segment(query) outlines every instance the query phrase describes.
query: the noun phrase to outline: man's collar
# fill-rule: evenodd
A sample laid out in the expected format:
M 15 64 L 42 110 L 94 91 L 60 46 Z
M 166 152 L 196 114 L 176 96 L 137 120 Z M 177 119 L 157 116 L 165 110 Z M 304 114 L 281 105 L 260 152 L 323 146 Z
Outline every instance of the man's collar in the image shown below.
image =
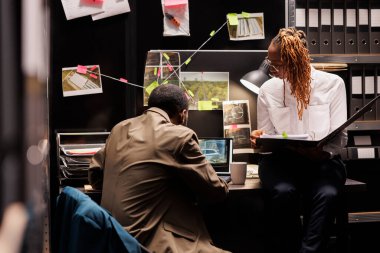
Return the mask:
M 157 107 L 150 107 L 152 108 L 148 108 L 145 112 L 149 111 L 154 112 L 159 114 L 163 117 L 169 122 L 171 122 L 171 121 L 167 113 L 163 110 Z

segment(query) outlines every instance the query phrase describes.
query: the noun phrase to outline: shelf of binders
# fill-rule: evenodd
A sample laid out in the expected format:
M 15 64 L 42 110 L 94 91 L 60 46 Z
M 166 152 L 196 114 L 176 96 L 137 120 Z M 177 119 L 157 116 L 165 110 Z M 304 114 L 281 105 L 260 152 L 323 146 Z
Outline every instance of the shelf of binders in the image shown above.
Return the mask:
M 308 40 L 309 49 L 311 54 L 365 54 L 380 53 L 380 0 L 288 0 L 288 22 L 289 26 L 294 26 L 306 32 Z
M 356 64 L 373 64 L 380 63 L 380 54 L 311 54 L 311 58 L 313 63 L 337 63 Z

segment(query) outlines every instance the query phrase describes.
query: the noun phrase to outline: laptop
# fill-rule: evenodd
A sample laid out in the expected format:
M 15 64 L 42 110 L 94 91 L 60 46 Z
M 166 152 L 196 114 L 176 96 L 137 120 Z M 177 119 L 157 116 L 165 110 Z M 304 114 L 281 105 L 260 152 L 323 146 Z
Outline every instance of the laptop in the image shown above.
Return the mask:
M 202 137 L 198 138 L 200 147 L 202 151 L 206 158 L 212 166 L 218 176 L 222 178 L 227 182 L 231 181 L 230 174 L 230 163 L 232 162 L 233 148 L 232 146 L 233 142 L 232 138 L 222 137 Z
M 365 114 L 366 112 L 370 111 L 375 103 L 380 97 L 380 95 L 378 95 L 350 117 L 348 120 L 325 137 L 319 140 L 312 140 L 285 138 L 280 138 L 276 137 L 272 138 L 268 137 L 262 138 L 258 138 L 256 141 L 258 149 L 262 147 L 263 151 L 271 151 L 275 149 L 288 146 L 299 147 L 321 147 L 325 145 L 355 121 Z

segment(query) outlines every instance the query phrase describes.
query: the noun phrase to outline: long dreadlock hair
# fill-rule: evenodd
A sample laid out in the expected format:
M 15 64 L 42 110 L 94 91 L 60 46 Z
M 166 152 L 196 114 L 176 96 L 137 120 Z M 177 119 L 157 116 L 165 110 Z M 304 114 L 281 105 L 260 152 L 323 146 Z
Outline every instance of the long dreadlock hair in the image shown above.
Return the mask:
M 280 29 L 277 35 L 273 38 L 272 42 L 280 47 L 281 57 L 283 64 L 284 71 L 286 72 L 286 78 L 291 86 L 291 94 L 296 98 L 298 118 L 302 119 L 303 112 L 307 107 L 310 101 L 311 87 L 311 72 L 309 52 L 307 46 L 306 34 L 301 30 L 291 27 L 289 28 L 284 28 Z

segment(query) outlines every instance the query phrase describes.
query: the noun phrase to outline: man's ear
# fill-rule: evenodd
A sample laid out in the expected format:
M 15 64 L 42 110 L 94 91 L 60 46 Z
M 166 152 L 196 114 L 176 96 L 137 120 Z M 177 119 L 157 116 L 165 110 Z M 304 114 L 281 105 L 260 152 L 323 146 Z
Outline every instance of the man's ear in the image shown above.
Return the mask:
M 182 124 L 186 123 L 187 119 L 188 110 L 187 109 L 183 109 L 180 113 L 179 116 L 180 114 L 180 124 Z

